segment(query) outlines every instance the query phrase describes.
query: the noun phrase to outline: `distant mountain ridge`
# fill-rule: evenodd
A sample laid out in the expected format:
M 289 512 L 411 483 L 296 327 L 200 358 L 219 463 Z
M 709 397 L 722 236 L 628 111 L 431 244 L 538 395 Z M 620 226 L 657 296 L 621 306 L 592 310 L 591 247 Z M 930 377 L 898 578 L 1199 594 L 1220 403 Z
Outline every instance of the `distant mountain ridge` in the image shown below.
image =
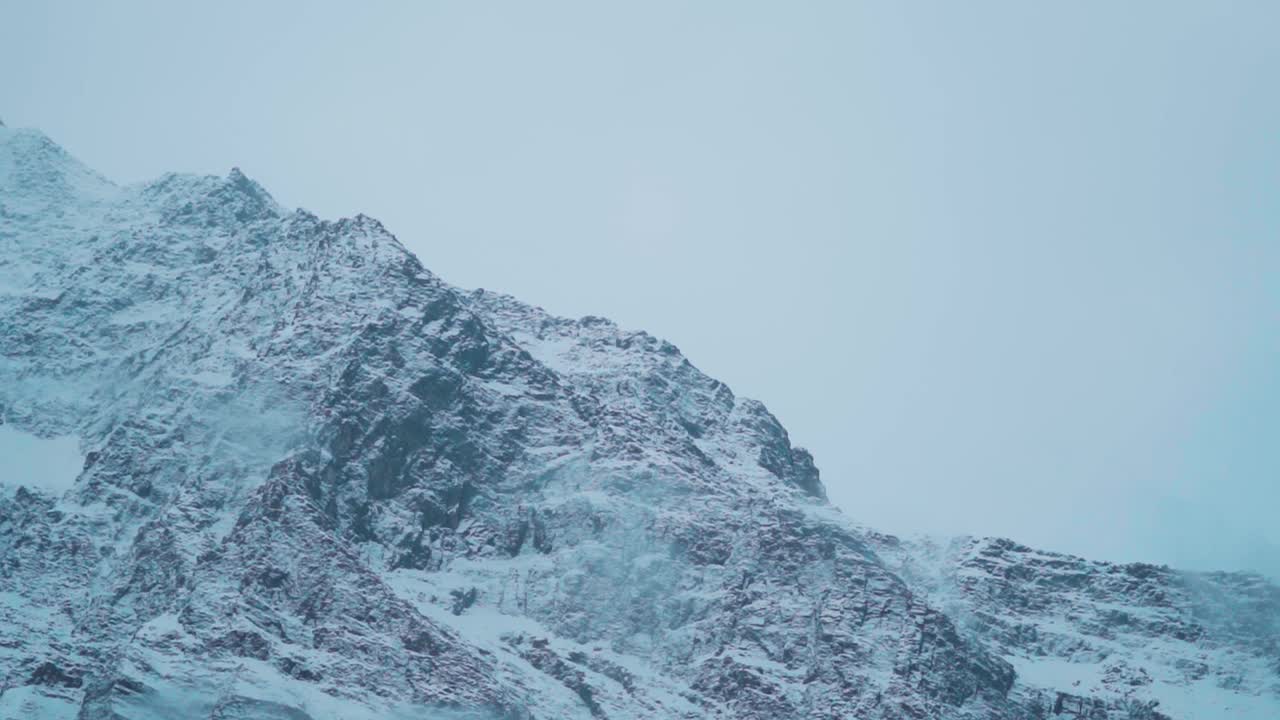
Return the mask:
M 0 718 L 611 718 L 1280 718 L 1280 589 L 1258 577 L 1093 563 L 996 540 L 906 541 L 862 528 L 829 506 L 813 459 L 766 409 L 700 372 L 671 344 L 598 318 L 560 319 L 502 294 L 455 289 L 432 274 L 376 221 L 364 216 L 330 222 L 282 207 L 238 169 L 223 177 L 178 175 L 121 188 L 87 168 L 38 131 L 0 128 L 0 419 L 9 430 L 43 438 L 75 436 L 84 455 L 83 469 L 65 494 L 0 474 Z

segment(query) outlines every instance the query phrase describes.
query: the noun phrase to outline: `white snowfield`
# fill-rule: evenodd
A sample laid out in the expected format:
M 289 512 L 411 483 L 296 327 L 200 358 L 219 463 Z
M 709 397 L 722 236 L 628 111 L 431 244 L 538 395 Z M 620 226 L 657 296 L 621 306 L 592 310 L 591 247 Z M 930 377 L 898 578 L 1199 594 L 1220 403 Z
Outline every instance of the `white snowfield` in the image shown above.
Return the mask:
M 20 431 L 6 425 L 0 425 L 0 487 L 13 491 L 20 487 L 56 495 L 60 495 L 72 487 L 83 466 L 83 457 L 79 451 L 78 439 L 70 436 L 43 438 Z
M 284 208 L 237 170 L 224 178 L 173 175 L 123 188 L 87 169 L 38 131 L 0 129 L 0 718 L 134 720 L 169 718 L 331 720 L 390 718 L 824 718 L 988 720 L 1067 718 L 1280 719 L 1280 589 L 1258 576 L 1091 562 L 990 539 L 901 540 L 858 526 L 828 505 L 814 462 L 765 408 L 699 372 L 670 344 L 599 318 L 563 319 L 503 295 L 455 289 L 434 276 L 375 220 L 362 216 L 332 222 Z

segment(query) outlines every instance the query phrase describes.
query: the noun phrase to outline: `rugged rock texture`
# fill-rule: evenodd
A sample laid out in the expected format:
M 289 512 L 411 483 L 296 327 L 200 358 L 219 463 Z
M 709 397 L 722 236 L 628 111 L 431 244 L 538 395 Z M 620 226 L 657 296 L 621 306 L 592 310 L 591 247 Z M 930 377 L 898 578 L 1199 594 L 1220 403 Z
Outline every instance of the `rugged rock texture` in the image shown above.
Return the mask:
M 76 436 L 85 467 L 66 493 L 33 478 L 7 478 L 0 501 L 0 717 L 96 718 L 1028 718 L 1115 702 L 1148 702 L 1148 695 L 1115 693 L 1163 670 L 1127 660 L 1099 690 L 1028 681 L 1039 658 L 1061 659 L 1064 645 L 1048 639 L 1047 617 L 1077 617 L 1089 590 L 1006 580 L 959 582 L 986 555 L 916 546 L 860 530 L 828 506 L 813 462 L 766 409 L 699 372 L 670 344 L 597 318 L 561 319 L 502 295 L 457 290 L 432 275 L 374 220 L 364 217 L 332 222 L 279 207 L 263 189 L 234 169 L 227 178 L 170 175 L 140 186 L 118 187 L 86 169 L 37 131 L 0 129 L 0 418 L 11 429 L 39 437 Z M 1195 621 L 1195 592 L 1165 594 L 1169 618 L 1148 621 L 1141 591 L 1108 596 L 1145 633 L 1224 648 L 1272 663 L 1224 692 L 1274 703 L 1276 589 L 1254 578 L 1208 575 L 1203 607 L 1248 606 L 1264 638 L 1224 618 Z M 1104 615 L 1080 626 L 1091 643 L 1115 632 Z M 1173 588 L 1172 571 L 1158 570 L 1151 587 Z M 1233 672 L 1207 661 L 1201 679 Z
M 1259 576 L 1242 573 L 1191 573 L 1145 564 L 1119 565 L 1035 550 L 1007 540 L 962 538 L 949 541 L 910 540 L 868 533 L 881 558 L 971 635 L 1009 661 L 1018 672 L 1020 693 L 1042 706 L 1045 715 L 1084 718 L 1280 718 L 1280 589 Z

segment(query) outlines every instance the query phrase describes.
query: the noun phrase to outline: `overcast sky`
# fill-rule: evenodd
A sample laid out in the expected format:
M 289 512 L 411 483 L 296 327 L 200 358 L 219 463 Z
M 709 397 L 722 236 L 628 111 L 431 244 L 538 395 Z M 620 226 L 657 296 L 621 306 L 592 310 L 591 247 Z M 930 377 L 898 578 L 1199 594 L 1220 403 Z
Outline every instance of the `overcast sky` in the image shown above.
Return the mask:
M 40 129 L 117 182 L 138 181 L 172 170 L 222 174 L 237 165 L 285 202 L 332 218 L 362 212 L 378 217 L 434 271 L 457 285 L 506 291 L 561 315 L 600 314 L 673 341 L 702 369 L 768 404 L 799 444 L 812 448 L 833 501 L 858 520 L 892 531 L 993 534 L 1097 558 L 1280 572 L 1280 189 L 1280 4 L 1270 2 L 606 3 L 320 3 L 0 2 L 0 119 Z

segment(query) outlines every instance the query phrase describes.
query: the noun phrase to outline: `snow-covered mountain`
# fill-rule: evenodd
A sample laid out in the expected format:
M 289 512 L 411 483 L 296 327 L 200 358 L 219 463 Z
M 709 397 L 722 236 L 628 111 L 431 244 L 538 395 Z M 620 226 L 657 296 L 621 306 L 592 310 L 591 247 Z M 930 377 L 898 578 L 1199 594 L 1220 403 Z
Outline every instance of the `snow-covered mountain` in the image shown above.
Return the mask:
M 282 207 L 236 169 L 225 178 L 173 175 L 123 188 L 88 170 L 38 131 L 0 129 L 0 454 L 13 458 L 0 472 L 0 718 L 314 718 L 1045 718 L 1280 718 L 1280 590 L 1257 577 L 1092 563 L 995 540 L 905 541 L 861 528 L 829 506 L 813 460 L 766 409 L 698 371 L 671 344 L 598 318 L 562 319 L 503 295 L 454 288 L 433 275 L 376 221 L 363 216 L 332 222 Z

